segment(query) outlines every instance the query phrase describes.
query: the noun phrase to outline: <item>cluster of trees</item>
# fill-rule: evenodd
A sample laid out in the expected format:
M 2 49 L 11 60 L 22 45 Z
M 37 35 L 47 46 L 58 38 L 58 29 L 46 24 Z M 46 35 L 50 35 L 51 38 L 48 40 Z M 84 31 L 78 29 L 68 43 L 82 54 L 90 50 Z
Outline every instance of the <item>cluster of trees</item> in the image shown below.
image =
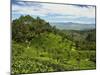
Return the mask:
M 43 20 L 39 17 L 36 18 L 36 19 L 28 15 L 24 16 L 22 16 L 18 19 L 16 19 L 12 21 L 12 39 L 16 40 L 18 42 L 25 42 L 26 40 L 29 41 L 36 36 L 40 35 L 39 34 L 47 31 L 48 32 L 54 32 L 55 28 L 56 27 L 51 27 L 49 23 Z
M 25 16 L 22 16 L 19 18 L 12 21 L 12 41 L 13 39 L 12 46 L 12 75 L 28 73 L 47 72 L 64 71 L 78 70 L 95 69 L 96 65 L 95 62 L 96 64 L 95 40 L 95 30 L 91 30 L 87 31 L 86 30 L 82 31 L 76 31 L 68 30 L 70 31 L 64 30 L 55 29 L 57 28 L 55 26 L 53 27 L 47 22 L 39 17 L 35 18 L 34 18 L 28 15 Z
M 69 30 L 65 30 L 61 31 L 66 35 L 66 37 L 74 42 L 75 42 L 77 49 L 78 50 L 95 50 L 96 48 L 96 29 L 93 29 L 89 30 L 78 30 L 80 31 L 75 30 L 71 30 L 67 31 Z

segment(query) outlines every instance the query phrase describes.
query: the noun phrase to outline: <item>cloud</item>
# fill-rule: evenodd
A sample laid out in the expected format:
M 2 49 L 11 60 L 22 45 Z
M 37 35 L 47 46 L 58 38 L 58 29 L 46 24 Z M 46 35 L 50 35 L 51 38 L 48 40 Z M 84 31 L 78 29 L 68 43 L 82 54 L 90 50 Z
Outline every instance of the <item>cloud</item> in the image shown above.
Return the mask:
M 93 6 L 81 5 L 77 5 L 57 4 L 46 3 L 32 2 L 26 2 L 18 1 L 20 2 L 15 2 L 12 4 L 12 15 L 14 16 L 13 14 L 28 15 L 26 14 L 37 16 L 39 16 L 43 18 L 48 21 L 58 21 L 56 20 L 61 21 L 67 21 L 65 22 L 69 21 L 73 21 L 71 20 L 75 21 L 73 20 L 86 22 L 88 21 L 91 22 L 93 21 L 94 24 L 95 20 L 95 7 Z
M 43 9 L 41 10 L 42 6 L 40 4 L 34 3 L 33 2 L 17 2 L 16 4 L 12 4 L 12 13 L 16 13 L 16 14 L 22 14 L 22 15 L 29 14 L 30 15 L 44 16 L 46 13 L 45 10 L 44 10 Z M 42 12 L 41 12 L 42 11 Z
M 74 7 L 77 5 L 66 5 L 52 4 L 43 4 L 44 8 L 50 10 L 48 11 L 52 13 L 53 11 L 53 13 L 62 14 L 60 13 L 67 15 L 71 15 L 80 16 L 93 17 L 95 16 L 95 8 L 90 6 L 87 7 L 89 8 Z

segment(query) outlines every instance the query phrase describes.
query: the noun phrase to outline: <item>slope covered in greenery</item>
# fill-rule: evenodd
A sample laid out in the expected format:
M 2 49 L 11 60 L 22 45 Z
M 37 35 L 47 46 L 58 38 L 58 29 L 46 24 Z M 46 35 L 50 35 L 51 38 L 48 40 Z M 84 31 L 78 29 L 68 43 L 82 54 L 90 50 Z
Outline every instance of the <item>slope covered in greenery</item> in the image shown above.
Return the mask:
M 64 71 L 82 70 L 93 69 L 97 68 L 96 67 L 96 58 L 95 60 L 96 55 L 95 50 L 95 46 L 93 50 L 90 48 L 89 48 L 85 50 L 81 50 L 82 47 L 80 45 L 80 49 L 78 49 L 76 41 L 72 39 L 73 37 L 71 31 L 64 31 L 57 29 L 55 28 L 57 27 L 53 27 L 47 22 L 38 17 L 36 18 L 30 17 L 32 16 L 26 15 L 28 16 L 22 16 L 18 19 L 12 21 L 12 74 L 14 75 L 19 74 L 43 72 L 47 72 Z M 80 35 L 81 34 L 77 32 L 73 32 L 74 33 L 76 33 L 82 37 L 83 40 L 87 41 L 86 39 L 89 39 L 90 36 L 96 36 L 94 35 L 90 31 L 91 34 L 87 34 L 86 38 L 83 39 L 83 36 Z M 94 37 L 93 39 L 88 41 L 93 42 L 91 43 L 91 46 L 94 41 L 95 43 L 95 40 L 93 41 Z M 86 35 L 84 31 L 82 34 Z

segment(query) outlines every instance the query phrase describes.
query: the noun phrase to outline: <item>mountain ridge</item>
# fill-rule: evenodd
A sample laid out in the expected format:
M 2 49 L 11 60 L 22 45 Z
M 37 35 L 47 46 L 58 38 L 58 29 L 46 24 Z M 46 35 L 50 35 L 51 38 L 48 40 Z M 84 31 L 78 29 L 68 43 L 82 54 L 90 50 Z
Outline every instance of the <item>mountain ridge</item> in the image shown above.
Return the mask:
M 49 23 L 53 26 L 56 26 L 56 28 L 61 29 L 74 30 L 78 30 L 91 29 L 95 29 L 95 24 L 87 24 L 79 23 L 75 23 L 71 22 L 63 23 L 62 22 L 58 23 L 54 22 L 56 23 L 52 22 L 54 23 Z

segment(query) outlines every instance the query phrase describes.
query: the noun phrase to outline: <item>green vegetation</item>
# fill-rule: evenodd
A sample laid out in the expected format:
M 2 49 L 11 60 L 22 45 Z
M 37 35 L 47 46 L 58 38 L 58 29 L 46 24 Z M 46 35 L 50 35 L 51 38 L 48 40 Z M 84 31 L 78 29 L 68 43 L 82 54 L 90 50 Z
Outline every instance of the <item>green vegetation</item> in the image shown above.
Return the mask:
M 12 75 L 21 74 L 43 72 L 49 72 L 64 71 L 83 70 L 91 69 L 95 69 L 96 67 L 96 47 L 95 29 L 91 30 L 78 31 L 66 30 L 60 30 L 55 27 L 53 27 L 47 22 L 38 17 L 36 18 L 32 18 L 32 17 L 28 15 L 26 16 L 22 16 L 18 19 L 12 21 L 12 66 Z

